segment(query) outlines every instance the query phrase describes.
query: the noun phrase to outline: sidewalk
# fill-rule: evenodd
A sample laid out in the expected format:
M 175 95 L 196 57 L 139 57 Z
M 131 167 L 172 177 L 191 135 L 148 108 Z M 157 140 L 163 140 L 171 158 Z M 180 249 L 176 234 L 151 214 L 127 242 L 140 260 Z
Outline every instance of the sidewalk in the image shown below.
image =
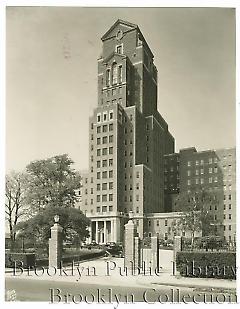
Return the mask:
M 6 269 L 5 274 L 7 278 L 37 280 L 55 281 L 72 282 L 70 283 L 77 282 L 87 284 L 107 285 L 112 286 L 141 287 L 145 286 L 157 289 L 157 286 L 182 287 L 189 288 L 228 290 L 236 290 L 236 280 L 201 278 L 189 278 L 178 276 L 173 276 L 169 267 L 169 265 L 161 268 L 160 273 L 151 275 L 148 273 L 136 275 L 132 275 L 130 271 L 129 273 L 124 272 L 124 260 L 121 258 L 114 258 L 108 257 L 90 261 L 86 261 L 79 264 L 79 268 L 78 270 L 69 266 L 62 272 L 58 271 L 55 275 L 51 271 L 48 273 L 39 269 L 29 274 L 26 270 L 21 275 L 19 271 L 14 277 L 12 269 Z

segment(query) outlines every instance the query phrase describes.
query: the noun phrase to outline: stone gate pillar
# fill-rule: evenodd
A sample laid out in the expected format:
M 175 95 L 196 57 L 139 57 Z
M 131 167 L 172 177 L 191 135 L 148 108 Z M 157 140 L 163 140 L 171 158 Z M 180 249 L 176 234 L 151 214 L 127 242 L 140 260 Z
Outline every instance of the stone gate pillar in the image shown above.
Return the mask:
M 158 237 L 151 237 L 151 264 L 152 270 L 158 272 L 160 271 L 159 258 L 159 241 Z
M 140 266 L 140 246 L 139 237 L 135 236 L 137 235 L 137 230 L 132 220 L 129 220 L 127 224 L 125 224 L 125 234 L 124 245 L 125 249 L 124 260 L 124 266 L 128 268 L 129 269 L 135 269 Z
M 54 218 L 55 223 L 54 224 L 51 228 L 51 237 L 49 240 L 49 267 L 53 267 L 58 268 L 60 267 L 60 263 L 62 258 L 63 240 L 62 235 L 63 228 L 59 225 L 59 217 L 57 214 Z
M 176 260 L 177 252 L 183 251 L 182 250 L 182 237 L 180 236 L 176 236 L 174 237 L 173 250 L 173 268 L 174 266 L 173 272 L 175 275 L 176 271 Z

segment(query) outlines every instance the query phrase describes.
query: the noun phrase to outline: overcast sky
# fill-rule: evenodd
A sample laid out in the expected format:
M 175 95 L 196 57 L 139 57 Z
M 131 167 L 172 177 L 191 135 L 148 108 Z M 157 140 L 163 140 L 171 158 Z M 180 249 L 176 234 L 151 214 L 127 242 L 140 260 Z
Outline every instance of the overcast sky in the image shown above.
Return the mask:
M 77 169 L 88 169 L 88 119 L 97 103 L 97 59 L 101 53 L 101 37 L 118 18 L 138 24 L 155 57 L 155 64 L 158 70 L 158 109 L 167 122 L 176 142 L 176 150 L 194 145 L 199 150 L 212 149 L 235 146 L 235 17 L 233 9 L 215 8 L 211 9 L 161 8 L 124 9 L 100 8 L 13 7 L 7 9 L 7 87 L 6 124 L 7 128 L 6 160 L 6 169 L 22 170 L 30 161 L 49 157 L 58 154 L 68 153 L 75 162 Z

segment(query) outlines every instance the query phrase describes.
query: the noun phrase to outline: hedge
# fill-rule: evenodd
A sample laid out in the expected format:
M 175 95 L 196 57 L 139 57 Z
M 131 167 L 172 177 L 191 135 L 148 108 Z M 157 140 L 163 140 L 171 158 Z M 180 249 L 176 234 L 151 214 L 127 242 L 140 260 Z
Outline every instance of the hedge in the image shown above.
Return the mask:
M 5 256 L 5 267 L 10 268 L 14 267 L 16 261 L 16 267 L 21 267 L 26 268 L 34 266 L 48 266 L 49 262 L 48 258 L 36 259 L 36 258 L 35 254 L 31 253 L 6 253 Z M 101 250 L 103 251 L 93 252 L 79 252 L 79 254 L 75 254 L 64 256 L 63 255 L 62 262 L 65 263 L 70 263 L 74 261 L 76 262 L 84 260 L 87 260 L 95 258 L 104 256 L 104 255 L 106 251 Z
M 9 252 L 5 253 L 5 267 L 6 267 L 10 268 L 15 266 L 18 267 L 22 266 L 22 267 L 26 268 L 30 267 L 35 266 L 36 261 L 36 257 L 34 253 L 14 253 Z
M 188 252 L 182 251 L 177 253 L 176 258 L 176 267 L 182 276 L 187 277 L 209 278 L 230 279 L 236 279 L 236 252 L 220 252 L 222 253 L 214 252 Z

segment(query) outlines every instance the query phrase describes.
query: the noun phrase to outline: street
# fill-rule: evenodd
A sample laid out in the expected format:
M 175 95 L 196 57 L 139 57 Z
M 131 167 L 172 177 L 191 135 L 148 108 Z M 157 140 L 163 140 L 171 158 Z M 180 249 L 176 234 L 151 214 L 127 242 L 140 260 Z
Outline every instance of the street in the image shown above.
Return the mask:
M 172 302 L 179 303 L 183 302 L 188 303 L 192 302 L 199 303 L 203 302 L 208 303 L 218 302 L 219 303 L 232 303 L 236 302 L 235 296 L 227 293 L 211 293 L 208 291 L 198 291 L 188 288 L 167 287 L 158 285 L 150 287 L 148 286 L 144 287 L 130 287 L 103 285 L 89 283 L 71 282 L 38 280 L 11 278 L 6 278 L 6 290 L 16 290 L 16 301 L 44 301 L 50 303 L 74 303 L 79 304 L 84 302 L 87 303 L 102 303 L 111 304 L 144 302 L 150 304 Z

